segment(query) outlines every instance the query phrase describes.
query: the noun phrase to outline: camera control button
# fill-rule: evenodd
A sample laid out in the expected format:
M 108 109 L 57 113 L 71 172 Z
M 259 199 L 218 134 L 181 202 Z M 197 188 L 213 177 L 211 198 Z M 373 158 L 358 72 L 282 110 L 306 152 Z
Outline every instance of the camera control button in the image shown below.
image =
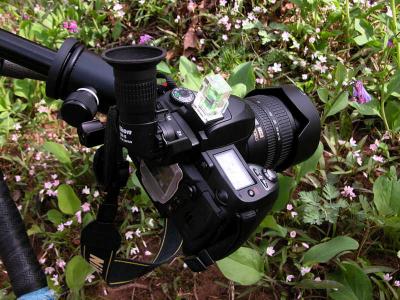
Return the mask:
M 257 168 L 252 168 L 253 171 L 256 176 L 259 176 L 261 174 Z
M 229 197 L 228 193 L 224 190 L 217 190 L 215 194 L 216 194 L 216 199 L 221 205 L 226 206 L 228 202 Z
M 272 182 L 276 182 L 278 178 L 277 179 L 277 175 L 274 171 L 267 169 L 263 169 L 263 173 L 266 178 Z
M 254 190 L 250 189 L 248 190 L 248 194 L 250 197 L 254 197 L 255 195 L 255 194 Z
M 195 96 L 194 92 L 188 89 L 184 88 L 174 88 L 171 92 L 170 96 L 172 101 L 176 104 L 180 105 L 185 104 L 190 104 L 194 101 L 195 97 Z
M 266 180 L 264 179 L 262 179 L 260 180 L 262 184 L 263 184 L 266 189 L 268 189 L 268 184 Z

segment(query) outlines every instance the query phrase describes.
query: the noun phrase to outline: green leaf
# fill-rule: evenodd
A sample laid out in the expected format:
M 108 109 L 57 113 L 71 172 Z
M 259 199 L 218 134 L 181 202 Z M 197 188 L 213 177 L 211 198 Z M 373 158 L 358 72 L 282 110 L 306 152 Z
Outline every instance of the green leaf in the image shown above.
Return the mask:
M 185 57 L 186 56 L 181 56 L 180 58 L 179 65 L 179 69 L 181 76 L 185 76 L 189 74 L 196 77 L 200 77 L 201 75 L 197 68 L 196 64 L 195 64 Z
M 247 90 L 246 85 L 242 84 L 243 83 L 238 83 L 232 87 L 232 95 L 234 95 L 238 97 L 242 98 L 247 94 Z
M 112 37 L 115 42 L 120 36 L 122 32 L 123 27 L 121 21 L 117 21 L 114 26 L 112 30 Z
M 295 285 L 299 288 L 310 289 L 332 289 L 339 288 L 343 287 L 343 285 L 337 282 L 332 280 L 328 280 L 318 281 L 308 279 L 304 279 Z
M 235 67 L 232 71 L 230 76 L 228 80 L 229 85 L 233 87 L 234 86 L 238 84 L 244 84 L 246 87 L 246 91 L 247 93 L 251 91 L 255 88 L 255 82 L 256 84 L 254 72 L 251 62 L 247 62 L 239 65 Z
M 68 287 L 72 290 L 78 291 L 85 285 L 85 281 L 87 277 L 94 272 L 93 268 L 83 257 L 79 256 L 74 256 L 68 263 L 66 267 L 66 282 Z
M 64 214 L 73 215 L 80 209 L 81 203 L 81 202 L 72 188 L 72 187 L 66 184 L 63 184 L 58 187 L 57 192 L 58 204 L 59 208 Z
M 393 93 L 400 93 L 400 70 L 398 70 L 394 75 L 389 82 L 387 86 L 386 95 L 385 99 L 386 99 Z
M 170 74 L 172 73 L 170 68 L 168 64 L 164 61 L 161 61 L 157 66 L 157 71 L 161 72 L 165 74 Z
M 57 160 L 61 162 L 62 164 L 71 165 L 70 153 L 69 153 L 63 145 L 54 142 L 48 141 L 46 142 L 45 142 L 43 146 L 45 150 L 49 152 L 55 156 Z
M 337 65 L 335 73 L 335 79 L 337 82 L 337 86 L 342 86 L 343 81 L 346 79 L 347 75 L 347 70 L 345 66 L 340 62 Z
M 367 103 L 361 104 L 360 104 L 355 101 L 350 101 L 349 104 L 354 108 L 362 115 L 370 116 L 371 115 L 375 115 L 380 116 L 380 112 L 379 103 L 376 99 L 374 99 Z
M 355 29 L 361 34 L 355 38 L 354 39 L 356 43 L 360 46 L 365 44 L 373 40 L 374 34 L 374 30 L 371 24 L 371 23 L 364 19 L 355 19 Z
M 24 80 L 20 79 L 22 80 L 14 80 L 14 94 L 19 97 L 29 100 L 31 95 L 33 92 L 34 91 L 33 82 L 25 79 Z
M 279 192 L 277 200 L 273 203 L 272 211 L 278 212 L 285 208 L 290 199 L 290 196 L 291 192 L 296 185 L 295 181 L 293 177 L 285 176 L 280 174 L 278 175 L 279 181 Z
M 351 300 L 373 300 L 373 294 L 371 281 L 362 269 L 354 263 L 349 262 L 345 262 L 340 265 L 340 270 L 333 274 L 328 275 L 328 279 L 336 281 L 344 285 L 336 290 L 329 291 L 329 297 L 335 300 L 344 300 L 342 299 Z
M 267 228 L 272 230 L 276 232 L 278 236 L 280 236 L 284 238 L 287 234 L 287 230 L 286 228 L 279 225 L 276 221 L 272 215 L 267 215 L 260 224 L 259 227 L 263 228 Z
M 47 212 L 47 217 L 49 221 L 56 225 L 58 225 L 62 223 L 63 221 L 63 216 L 61 212 L 55 209 L 52 209 Z
M 299 180 L 307 174 L 316 170 L 318 162 L 322 155 L 323 151 L 323 144 L 320 142 L 316 150 L 312 156 L 310 158 L 303 162 L 298 165 L 298 170 L 296 178 Z
M 264 266 L 263 260 L 260 254 L 256 250 L 249 248 L 241 247 L 233 253 L 227 257 L 221 260 L 217 261 L 217 264 L 222 273 L 229 279 L 242 285 L 251 285 L 257 283 L 261 279 L 264 274 L 263 266 Z
M 380 176 L 375 182 L 373 188 L 374 198 L 373 200 L 378 211 L 380 215 L 384 216 L 400 214 L 400 203 L 399 199 L 400 191 L 400 181 L 394 178 L 389 178 L 386 176 Z
M 325 113 L 326 117 L 332 116 L 339 112 L 347 107 L 349 103 L 348 99 L 349 95 L 348 92 L 344 92 L 340 94 L 340 95 L 333 103 L 331 102 L 327 103 L 327 110 L 325 110 Z
M 385 112 L 390 129 L 394 130 L 395 131 L 399 131 L 400 129 L 400 104 L 398 100 L 393 100 L 395 101 L 388 101 L 388 102 L 385 107 Z
M 329 200 L 333 200 L 339 197 L 340 195 L 340 194 L 336 187 L 330 184 L 326 184 L 323 189 L 323 194 L 325 198 L 325 199 Z
M 319 88 L 317 91 L 319 97 L 322 102 L 327 103 L 329 99 L 329 90 L 325 88 Z
M 304 264 L 309 265 L 316 263 L 325 263 L 337 255 L 345 251 L 358 249 L 359 245 L 357 241 L 349 237 L 345 236 L 337 236 L 329 241 L 316 245 L 311 248 L 304 254 L 303 261 Z

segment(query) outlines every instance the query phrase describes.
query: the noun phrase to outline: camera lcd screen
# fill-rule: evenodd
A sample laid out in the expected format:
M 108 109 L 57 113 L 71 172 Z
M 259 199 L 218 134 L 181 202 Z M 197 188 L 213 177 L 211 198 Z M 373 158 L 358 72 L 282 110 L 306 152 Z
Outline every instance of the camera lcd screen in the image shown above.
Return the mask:
M 214 155 L 215 158 L 223 170 L 223 171 L 235 189 L 239 190 L 254 184 L 254 181 L 237 155 L 234 150 L 228 150 Z

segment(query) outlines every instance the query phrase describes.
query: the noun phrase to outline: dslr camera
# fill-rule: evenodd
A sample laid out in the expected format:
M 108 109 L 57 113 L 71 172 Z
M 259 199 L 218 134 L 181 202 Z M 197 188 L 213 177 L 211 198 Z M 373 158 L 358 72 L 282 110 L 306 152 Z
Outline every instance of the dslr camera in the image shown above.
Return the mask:
M 157 72 L 156 66 L 167 55 L 164 49 L 145 45 L 119 47 L 107 50 L 100 56 L 88 50 L 74 38 L 68 38 L 57 52 L 7 32 L 0 30 L 2 56 L 1 73 L 16 78 L 31 78 L 46 81 L 46 95 L 63 101 L 59 116 L 78 130 L 80 142 L 87 147 L 101 146 L 94 157 L 94 172 L 106 195 L 95 220 L 82 230 L 81 253 L 110 285 L 123 284 L 150 271 L 178 255 L 183 255 L 185 262 L 194 271 L 203 271 L 210 265 L 232 253 L 245 242 L 270 210 L 278 195 L 279 185 L 276 173 L 307 159 L 313 154 L 319 142 L 320 124 L 318 112 L 308 97 L 293 85 L 253 90 L 242 99 L 232 95 L 229 86 L 220 75 L 208 75 L 199 91 L 178 87 L 172 79 Z M 152 262 L 142 262 L 116 257 L 122 239 L 115 225 L 120 189 L 125 186 L 129 175 L 129 165 L 122 149 L 125 148 L 136 167 L 136 175 L 165 221 L 165 227 L 160 250 Z M 94 118 L 97 111 L 108 114 L 106 124 Z

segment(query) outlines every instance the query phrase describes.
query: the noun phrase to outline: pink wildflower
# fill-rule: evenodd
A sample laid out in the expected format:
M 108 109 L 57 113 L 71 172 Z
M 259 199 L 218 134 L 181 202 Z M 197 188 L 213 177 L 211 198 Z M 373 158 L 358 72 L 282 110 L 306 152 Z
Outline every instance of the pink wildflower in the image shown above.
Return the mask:
M 300 269 L 301 272 L 302 277 L 303 276 L 311 271 L 311 267 L 301 267 L 301 271 Z
M 291 282 L 295 277 L 296 276 L 290 274 L 286 276 L 286 282 Z
M 73 33 L 77 33 L 78 31 L 78 26 L 76 21 L 74 20 L 70 21 L 64 21 L 63 24 L 63 28 L 67 30 L 69 31 L 67 32 Z
M 153 38 L 151 35 L 145 34 L 143 35 L 141 35 L 139 39 L 139 44 L 146 44 L 150 42 Z
M 75 213 L 76 219 L 77 217 L 77 221 L 80 225 L 82 222 L 82 212 L 80 209 L 79 211 Z
M 133 237 L 133 233 L 135 232 L 131 231 L 127 231 L 125 234 L 126 241 L 127 240 L 131 240 Z
M 373 155 L 372 159 L 377 162 L 382 163 L 384 163 L 384 158 L 382 156 L 378 155 Z
M 354 189 L 350 186 L 345 186 L 343 189 L 343 191 L 341 193 L 342 196 L 347 197 L 351 200 L 353 200 L 354 196 L 355 198 L 356 196 L 354 192 Z
M 83 212 L 88 212 L 90 211 L 90 207 L 91 207 L 89 203 L 87 202 L 85 202 L 81 207 Z
M 290 237 L 293 238 L 295 238 L 297 234 L 296 231 L 291 231 L 290 233 Z
M 386 274 L 385 273 L 383 277 L 384 281 L 390 282 L 388 281 L 392 280 L 393 277 L 389 275 L 391 274 L 387 273 Z
M 269 256 L 273 256 L 275 253 L 275 251 L 273 247 L 271 246 L 269 247 L 267 247 L 266 252 L 267 255 Z

